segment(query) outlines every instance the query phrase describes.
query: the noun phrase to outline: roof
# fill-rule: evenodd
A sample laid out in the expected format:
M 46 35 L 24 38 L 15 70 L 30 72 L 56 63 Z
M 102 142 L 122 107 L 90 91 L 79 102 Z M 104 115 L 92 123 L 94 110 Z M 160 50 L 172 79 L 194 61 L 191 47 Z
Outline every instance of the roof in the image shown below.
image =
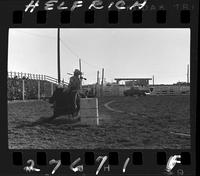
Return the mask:
M 152 80 L 152 78 L 115 78 L 116 81 L 125 80 Z

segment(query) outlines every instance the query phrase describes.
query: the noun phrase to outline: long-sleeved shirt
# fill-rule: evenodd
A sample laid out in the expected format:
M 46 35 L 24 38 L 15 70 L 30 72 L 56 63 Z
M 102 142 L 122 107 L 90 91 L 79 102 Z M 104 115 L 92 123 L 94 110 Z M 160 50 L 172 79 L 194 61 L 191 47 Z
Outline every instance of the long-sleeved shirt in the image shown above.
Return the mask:
M 76 76 L 72 76 L 70 79 L 70 84 L 69 82 L 68 88 L 72 91 L 79 91 L 81 86 L 81 82 L 80 78 Z

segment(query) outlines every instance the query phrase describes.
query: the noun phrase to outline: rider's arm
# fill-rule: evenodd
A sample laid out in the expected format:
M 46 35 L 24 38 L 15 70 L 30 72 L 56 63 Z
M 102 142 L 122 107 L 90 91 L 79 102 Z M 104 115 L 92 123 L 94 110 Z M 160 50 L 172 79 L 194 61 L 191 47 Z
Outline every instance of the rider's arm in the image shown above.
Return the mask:
M 70 81 L 68 85 L 69 90 L 72 86 L 73 82 L 73 78 L 71 76 Z

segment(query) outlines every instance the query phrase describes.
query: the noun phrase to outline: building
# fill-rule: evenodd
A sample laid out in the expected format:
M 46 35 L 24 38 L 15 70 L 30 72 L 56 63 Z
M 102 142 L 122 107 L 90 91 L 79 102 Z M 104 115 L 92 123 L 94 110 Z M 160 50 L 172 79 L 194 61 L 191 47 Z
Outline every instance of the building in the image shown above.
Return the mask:
M 121 81 L 125 81 L 125 85 L 128 87 L 132 87 L 136 86 L 141 87 L 139 86 L 143 87 L 147 87 L 149 84 L 149 80 L 152 80 L 152 78 L 115 78 L 115 79 L 118 85 L 120 82 Z

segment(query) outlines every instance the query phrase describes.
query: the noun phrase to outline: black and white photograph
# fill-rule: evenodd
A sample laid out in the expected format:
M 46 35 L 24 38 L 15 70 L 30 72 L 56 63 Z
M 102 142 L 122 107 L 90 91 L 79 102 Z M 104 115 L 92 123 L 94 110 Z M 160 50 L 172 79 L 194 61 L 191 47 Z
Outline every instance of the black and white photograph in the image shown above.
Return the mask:
M 14 149 L 187 149 L 191 149 L 190 116 L 190 28 L 184 28 L 10 28 L 8 39 L 8 69 L 7 83 L 8 119 L 8 149 Z

